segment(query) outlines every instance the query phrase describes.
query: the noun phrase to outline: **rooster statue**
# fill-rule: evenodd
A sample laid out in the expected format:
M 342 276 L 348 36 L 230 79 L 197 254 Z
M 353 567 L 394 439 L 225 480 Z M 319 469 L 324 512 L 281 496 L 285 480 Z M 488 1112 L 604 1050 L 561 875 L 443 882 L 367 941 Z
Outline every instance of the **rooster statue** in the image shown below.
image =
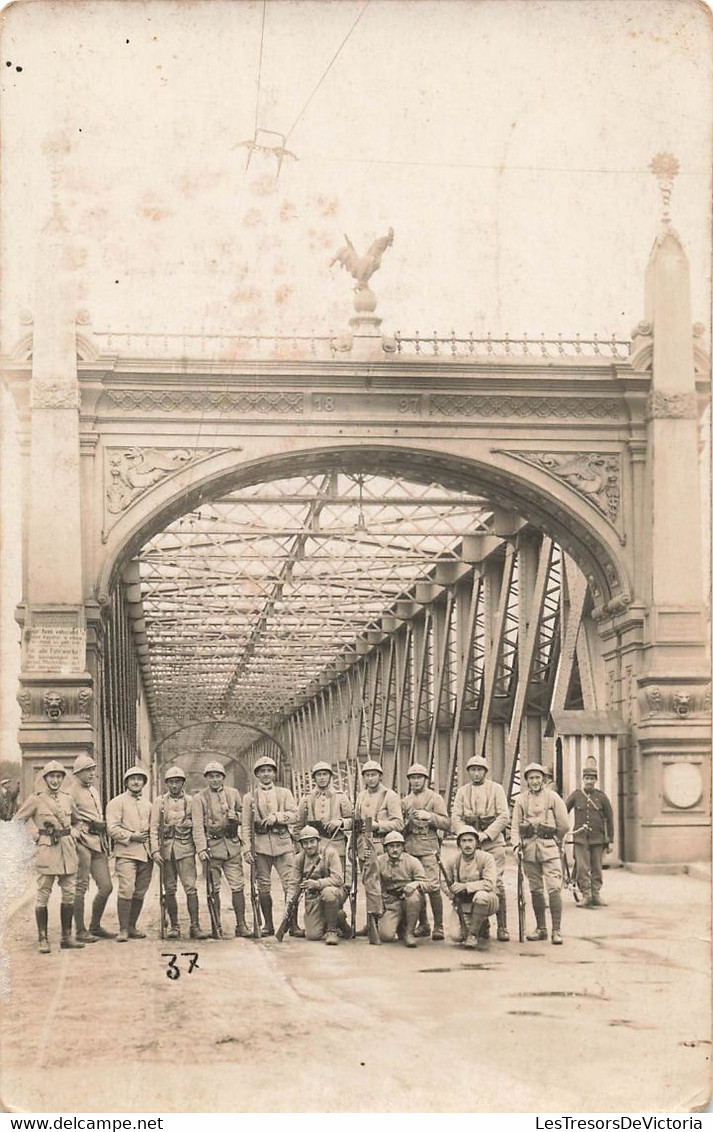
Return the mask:
M 345 235 L 346 245 L 339 250 L 330 262 L 329 266 L 339 263 L 349 272 L 356 282 L 355 291 L 368 290 L 369 279 L 379 269 L 384 252 L 393 244 L 394 228 L 389 228 L 387 235 L 373 241 L 366 254 L 362 256 L 358 255 L 349 237 Z

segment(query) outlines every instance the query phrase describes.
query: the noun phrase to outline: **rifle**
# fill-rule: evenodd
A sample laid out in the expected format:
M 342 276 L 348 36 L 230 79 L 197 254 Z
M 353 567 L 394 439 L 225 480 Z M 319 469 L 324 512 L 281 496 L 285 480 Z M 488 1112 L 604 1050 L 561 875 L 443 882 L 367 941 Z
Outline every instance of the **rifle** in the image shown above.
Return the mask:
M 516 852 L 517 864 L 517 895 L 518 917 L 518 938 L 520 943 L 524 943 L 526 922 L 526 909 L 524 893 L 524 874 L 521 851 Z
M 560 848 L 560 851 L 565 889 L 571 888 L 574 899 L 577 904 L 581 902 L 581 896 L 577 885 L 576 866 L 576 858 L 575 856 L 573 869 L 570 869 L 569 862 L 567 856 L 565 842 L 563 841 Z
M 166 897 L 164 881 L 163 839 L 164 818 L 163 799 L 159 798 L 159 851 L 161 856 L 161 860 L 158 864 L 159 870 L 159 893 L 160 915 L 160 936 L 161 940 L 166 940 L 166 924 L 167 920 Z
M 453 890 L 442 863 L 441 857 L 439 852 L 436 857 L 440 873 L 445 883 L 448 894 L 458 918 L 463 938 L 466 939 L 470 930 L 466 917 L 460 902 Z
M 350 868 L 351 872 L 349 894 L 350 916 L 350 934 L 352 939 L 356 937 L 356 922 L 358 887 L 358 865 L 356 808 L 358 781 L 358 763 L 355 757 L 354 770 L 352 820 L 352 825 L 349 848 Z
M 221 927 L 219 911 L 218 894 L 213 879 L 210 863 L 210 857 L 204 863 L 204 868 L 206 884 L 206 896 L 211 925 L 211 934 L 214 939 L 221 939 Z
M 370 863 L 375 854 L 375 847 L 373 841 L 373 818 L 369 816 L 363 819 L 364 834 L 366 842 L 367 854 L 365 861 L 365 866 Z M 378 917 L 374 914 L 367 913 L 367 931 L 369 943 L 373 945 L 380 945 L 381 941 L 378 929 Z
M 250 848 L 251 860 L 249 870 L 250 894 L 253 922 L 253 937 L 259 940 L 262 936 L 262 926 L 256 871 L 255 826 L 255 797 L 251 794 L 250 819 Z
M 302 889 L 300 884 L 292 897 L 287 906 L 282 920 L 275 933 L 275 938 L 278 942 L 282 941 L 292 919 L 297 910 L 302 894 Z M 307 876 L 303 876 L 301 883 L 312 878 L 320 862 L 319 851 L 315 863 Z

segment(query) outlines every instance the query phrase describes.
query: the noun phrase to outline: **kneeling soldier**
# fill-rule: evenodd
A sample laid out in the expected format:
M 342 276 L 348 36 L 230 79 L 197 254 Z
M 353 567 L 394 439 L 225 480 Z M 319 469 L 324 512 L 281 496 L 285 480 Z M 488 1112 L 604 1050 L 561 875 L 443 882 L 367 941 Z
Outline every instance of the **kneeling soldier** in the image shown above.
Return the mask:
M 443 906 L 437 855 L 440 849 L 439 831 L 447 831 L 450 825 L 445 802 L 439 794 L 427 786 L 429 776 L 427 768 L 423 764 L 414 763 L 407 772 L 410 791 L 402 800 L 406 852 L 420 860 L 426 876 L 426 884 L 420 898 L 419 925 L 415 929 L 416 937 L 427 937 L 431 934 L 426 906 L 426 893 L 428 893 L 434 920 L 432 938 L 436 941 L 444 940 L 443 921 Z
M 487 778 L 489 768 L 486 760 L 476 755 L 466 762 L 466 769 L 470 782 L 458 788 L 454 801 L 452 817 L 452 829 L 457 835 L 462 829 L 470 827 L 476 834 L 479 848 L 492 855 L 496 864 L 498 905 L 497 916 L 497 940 L 506 943 L 510 938 L 507 928 L 507 915 L 504 876 L 506 854 L 504 833 L 509 821 L 509 813 L 506 796 L 502 785 Z M 483 933 L 486 939 L 489 935 L 489 919 L 483 924 Z
M 61 890 L 60 919 L 61 920 L 61 949 L 78 949 L 84 947 L 84 943 L 71 938 L 78 859 L 76 840 L 80 832 L 76 808 L 70 795 L 61 789 L 67 772 L 58 761 L 51 761 L 43 768 L 42 775 L 46 788 L 32 794 L 17 811 L 14 820 L 25 821 L 32 820 L 37 828 L 37 853 L 35 863 L 37 874 L 37 896 L 35 912 L 41 953 L 49 953 L 51 949 L 48 940 L 48 903 L 55 877 Z
M 551 943 L 562 945 L 561 926 L 562 904 L 562 866 L 558 842 L 563 839 L 569 828 L 568 814 L 564 801 L 554 790 L 545 787 L 543 768 L 539 763 L 530 763 L 522 773 L 526 786 L 514 803 L 511 830 L 511 841 L 514 852 L 520 855 L 528 882 L 537 925 L 535 931 L 525 936 L 528 941 L 543 941 L 547 939 L 545 888 L 548 894 L 552 925 Z
M 114 939 L 116 935 L 101 926 L 101 917 L 113 888 L 109 868 L 109 846 L 100 795 L 93 785 L 97 763 L 88 755 L 82 754 L 74 762 L 72 779 L 66 786 L 73 799 L 79 816 L 81 832 L 77 841 L 78 867 L 74 906 L 76 938 L 83 942 L 94 942 L 100 939 Z M 85 899 L 89 884 L 90 875 L 94 879 L 97 889 L 93 902 L 89 929 L 85 929 Z
M 401 833 L 393 830 L 384 837 L 385 852 L 377 858 L 384 909 L 379 921 L 379 935 L 382 942 L 391 942 L 402 934 L 406 948 L 417 947 L 414 931 L 419 914 L 421 894 L 426 885 L 426 876 L 421 860 L 405 852 L 405 840 Z
M 180 937 L 176 892 L 179 876 L 185 893 L 190 922 L 190 939 L 203 939 L 208 937 L 200 928 L 195 854 L 196 850 L 193 837 L 192 814 L 192 798 L 185 793 L 185 774 L 180 767 L 175 766 L 168 769 L 164 777 L 168 792 L 154 800 L 151 810 L 150 833 L 150 848 L 152 858 L 163 872 L 163 883 L 166 911 L 170 925 L 166 935 L 169 940 Z
M 304 915 L 305 935 L 308 940 L 324 940 L 327 945 L 338 945 L 337 929 L 340 910 L 346 896 L 343 871 L 339 855 L 336 849 L 329 845 L 320 844 L 319 830 L 314 827 L 304 826 L 298 836 L 301 848 L 295 859 L 288 894 L 288 904 L 300 888 L 305 894 L 305 910 Z
M 138 765 L 129 768 L 124 774 L 125 792 L 110 800 L 106 809 L 107 830 L 114 842 L 115 870 L 118 881 L 117 909 L 120 929 L 116 942 L 125 942 L 129 939 L 142 939 L 147 937 L 136 926 L 151 879 L 153 863 L 148 851 L 151 807 L 149 801 L 142 797 L 143 788 L 148 782 L 148 774 Z
M 225 770 L 221 763 L 216 761 L 207 763 L 203 773 L 208 785 L 193 797 L 192 806 L 193 839 L 200 859 L 210 870 L 210 878 L 215 894 L 214 898 L 217 920 L 220 924 L 220 895 L 221 873 L 225 875 L 232 894 L 232 904 L 236 919 L 235 936 L 243 938 L 252 935 L 245 921 L 244 877 L 240 831 L 241 796 L 236 788 L 224 784 Z
M 479 848 L 475 830 L 463 826 L 457 836 L 458 854 L 454 861 L 445 865 L 444 869 L 449 885 L 449 893 L 458 901 L 467 926 L 467 934 L 464 940 L 462 929 L 458 939 L 469 949 L 488 949 L 489 937 L 483 935 L 482 929 L 487 920 L 498 908 L 497 884 L 498 880 L 496 863 L 492 854 Z
M 260 905 L 264 920 L 263 935 L 274 935 L 273 912 L 271 889 L 271 874 L 273 866 L 278 873 L 286 898 L 294 859 L 294 850 L 290 829 L 297 821 L 297 807 L 291 791 L 276 784 L 277 764 L 270 756 L 261 756 L 254 765 L 254 773 L 257 779 L 257 787 L 243 798 L 243 831 L 254 830 L 255 856 L 254 862 Z M 295 912 L 289 931 L 290 936 L 304 938 L 304 931 L 299 927 Z M 253 851 L 249 848 L 243 855 L 249 864 L 253 864 Z
M 376 922 L 383 911 L 383 903 L 378 864 L 380 857 L 384 851 L 383 846 L 385 835 L 393 831 L 400 832 L 404 826 L 400 800 L 397 794 L 383 785 L 383 768 L 376 760 L 367 760 L 362 767 L 363 790 L 358 795 L 354 819 L 355 831 L 358 835 L 357 850 L 365 896 L 367 925 L 371 919 L 372 929 L 358 934 L 368 934 L 370 942 L 379 943 L 379 935 L 375 934 Z

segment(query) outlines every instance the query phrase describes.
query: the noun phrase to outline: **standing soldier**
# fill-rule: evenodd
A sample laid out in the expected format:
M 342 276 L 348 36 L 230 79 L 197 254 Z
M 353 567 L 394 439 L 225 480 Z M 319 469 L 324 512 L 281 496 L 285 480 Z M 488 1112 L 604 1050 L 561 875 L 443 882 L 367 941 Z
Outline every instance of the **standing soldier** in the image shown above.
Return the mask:
M 575 810 L 573 837 L 577 882 L 585 902 L 577 907 L 599 907 L 604 905 L 600 897 L 602 882 L 602 854 L 608 850 L 613 839 L 614 825 L 613 812 L 610 800 L 604 792 L 596 788 L 597 770 L 589 767 L 583 770 L 583 788 L 575 790 L 566 801 L 567 811 Z
M 471 828 L 476 834 L 479 848 L 492 855 L 496 864 L 498 905 L 497 914 L 497 940 L 506 943 L 510 938 L 507 928 L 507 911 L 504 878 L 506 853 L 504 835 L 510 817 L 505 791 L 501 785 L 487 778 L 489 766 L 486 760 L 475 755 L 467 763 L 465 768 L 471 781 L 458 789 L 454 801 L 452 816 L 452 830 L 457 834 L 465 827 Z M 489 936 L 489 919 L 483 924 L 483 935 Z
M 11 821 L 16 811 L 20 787 L 19 781 L 15 788 L 11 790 L 10 779 L 5 778 L 0 781 L 0 820 Z
M 339 912 L 346 897 L 343 868 L 339 853 L 332 845 L 321 842 L 319 829 L 306 825 L 301 830 L 298 836 L 301 848 L 295 859 L 288 894 L 288 904 L 300 889 L 305 893 L 304 934 L 308 940 L 324 940 L 327 945 L 337 945 Z
M 462 928 L 459 938 L 466 948 L 484 950 L 489 946 L 489 937 L 483 934 L 483 926 L 498 908 L 498 896 L 496 890 L 498 882 L 497 866 L 493 855 L 480 849 L 476 831 L 464 824 L 457 836 L 458 853 L 456 859 L 443 866 L 449 893 L 458 903 L 467 927 L 467 935 Z
M 175 939 L 180 937 L 176 892 L 179 876 L 185 893 L 190 923 L 190 939 L 206 939 L 206 934 L 200 928 L 195 854 L 196 850 L 193 837 L 192 810 L 192 798 L 185 793 L 186 775 L 180 767 L 174 766 L 167 770 L 164 777 L 168 792 L 155 799 L 151 807 L 150 834 L 149 842 L 152 859 L 163 871 L 163 886 L 165 897 L 165 906 L 170 925 L 166 935 L 168 939 Z
M 271 873 L 274 866 L 280 879 L 286 899 L 294 862 L 294 851 L 290 828 L 297 822 L 297 807 L 290 789 L 276 785 L 277 764 L 269 755 L 257 759 L 253 769 L 258 783 L 253 791 L 246 794 L 243 800 L 243 831 L 254 829 L 255 856 L 250 848 L 244 853 L 245 859 L 255 867 L 260 906 L 264 920 L 263 935 L 274 935 L 273 912 L 271 892 Z M 305 933 L 298 925 L 296 911 L 288 930 L 291 936 L 303 938 Z
M 514 852 L 521 857 L 530 890 L 537 925 L 535 931 L 525 936 L 528 941 L 541 941 L 547 939 L 545 887 L 548 893 L 552 925 L 551 943 L 557 945 L 562 944 L 561 928 L 563 876 L 559 845 L 569 828 L 568 814 L 563 800 L 554 790 L 544 787 L 544 768 L 538 763 L 530 763 L 525 769 L 523 776 L 526 786 L 514 803 L 511 830 L 511 841 Z
M 366 930 L 370 941 L 378 942 L 377 922 L 384 909 L 378 862 L 379 856 L 384 853 L 383 840 L 389 832 L 401 832 L 404 827 L 401 805 L 398 794 L 382 785 L 383 769 L 379 763 L 369 759 L 364 764 L 362 771 L 363 790 L 358 794 L 354 819 L 358 835 L 357 850 L 366 902 L 367 922 L 372 921 L 372 931 Z M 366 830 L 371 822 L 371 836 Z
M 426 875 L 426 883 L 420 897 L 419 923 L 414 932 L 416 937 L 427 937 L 431 934 L 426 905 L 426 893 L 428 893 L 434 920 L 432 938 L 436 941 L 444 940 L 443 921 L 443 909 L 438 862 L 440 847 L 439 832 L 448 830 L 450 825 L 445 801 L 438 793 L 427 787 L 429 775 L 426 766 L 414 762 L 407 772 L 410 791 L 402 800 L 406 852 L 419 859 Z
M 78 866 L 74 905 L 74 915 L 76 938 L 85 943 L 95 942 L 99 939 L 115 939 L 115 934 L 103 928 L 100 921 L 113 887 L 109 869 L 109 848 L 103 810 L 99 793 L 93 785 L 96 771 L 96 763 L 88 754 L 80 754 L 73 764 L 73 775 L 68 784 L 68 791 L 72 797 L 79 817 L 80 831 L 77 842 Z M 92 906 L 91 920 L 88 931 L 85 927 L 85 900 L 89 885 L 90 875 L 98 888 Z
M 136 926 L 151 879 L 153 864 L 148 848 L 151 806 L 148 800 L 142 797 L 142 792 L 148 781 L 148 776 L 141 766 L 136 765 L 129 768 L 124 775 L 125 792 L 111 799 L 107 806 L 106 814 L 107 830 L 114 842 L 115 870 L 118 881 L 117 909 L 120 929 L 116 942 L 125 942 L 129 939 L 142 939 L 147 937 Z
M 61 949 L 77 949 L 85 947 L 83 942 L 72 939 L 71 932 L 78 861 L 76 839 L 79 835 L 78 816 L 71 796 L 61 789 L 67 773 L 58 761 L 49 761 L 41 773 L 45 787 L 29 797 L 16 813 L 15 820 L 22 821 L 32 820 L 37 828 L 37 851 L 35 863 L 37 874 L 37 893 L 35 913 L 38 932 L 40 953 L 49 953 L 51 949 L 48 940 L 48 903 L 55 877 L 61 890 L 60 918 L 61 926 Z
M 328 842 L 333 849 L 337 851 L 341 860 L 344 873 L 347 843 L 346 832 L 352 828 L 353 809 L 351 801 L 343 791 L 337 790 L 333 784 L 333 768 L 326 762 L 316 762 L 310 772 L 315 787 L 299 801 L 298 807 L 296 832 L 299 838 L 300 831 L 307 825 L 317 829 L 324 845 Z
M 220 925 L 220 894 L 221 874 L 224 874 L 232 895 L 232 905 L 236 918 L 235 937 L 245 938 L 252 935 L 245 920 L 244 876 L 240 830 L 241 796 L 236 788 L 225 785 L 226 772 L 221 762 L 214 761 L 207 764 L 203 773 L 208 785 L 194 797 L 192 803 L 193 839 L 200 859 L 210 870 L 210 880 L 215 892 L 215 907 L 217 920 Z M 243 832 L 247 827 L 243 823 Z
M 390 831 L 384 838 L 384 851 L 378 858 L 378 867 L 384 910 L 379 921 L 379 936 L 382 942 L 391 942 L 401 935 L 407 948 L 417 947 L 414 931 L 419 914 L 422 891 L 426 884 L 426 876 L 421 860 L 405 852 L 405 839 L 399 831 Z

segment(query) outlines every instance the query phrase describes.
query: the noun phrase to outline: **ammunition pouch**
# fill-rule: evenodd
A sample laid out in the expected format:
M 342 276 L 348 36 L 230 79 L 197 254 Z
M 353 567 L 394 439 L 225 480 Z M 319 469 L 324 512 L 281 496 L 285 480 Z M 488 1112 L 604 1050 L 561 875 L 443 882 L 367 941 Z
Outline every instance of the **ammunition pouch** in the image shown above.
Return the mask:
M 463 816 L 463 823 L 469 826 L 478 832 L 485 832 L 495 820 L 496 815 L 488 816 L 472 816 Z
M 58 845 L 61 839 L 71 835 L 71 828 L 67 827 L 56 827 L 46 824 L 43 828 L 41 832 L 48 837 L 52 845 Z
M 88 822 L 88 833 L 92 835 L 103 835 L 106 831 L 106 822 L 92 820 Z
M 528 839 L 555 839 L 557 835 L 556 828 L 544 825 L 534 825 L 527 823 L 521 825 L 520 830 L 521 837 Z
M 387 888 L 384 888 L 384 894 L 398 900 L 404 899 L 405 895 L 403 885 L 399 886 L 391 886 Z
M 228 818 L 226 824 L 225 836 L 230 839 L 236 839 L 239 834 L 239 821 L 235 818 Z
M 281 823 L 276 823 L 270 826 L 266 825 L 264 821 L 256 821 L 254 827 L 256 833 L 272 833 L 278 835 L 288 832 L 288 828 L 287 824 Z M 236 824 L 236 832 L 235 836 L 237 836 L 237 821 Z

